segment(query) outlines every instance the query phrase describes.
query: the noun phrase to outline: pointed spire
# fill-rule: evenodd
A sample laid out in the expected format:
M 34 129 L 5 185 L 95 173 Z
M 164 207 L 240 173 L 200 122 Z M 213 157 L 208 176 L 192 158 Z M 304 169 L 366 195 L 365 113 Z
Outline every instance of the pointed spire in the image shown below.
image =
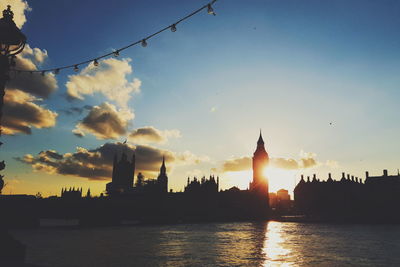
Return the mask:
M 312 182 L 317 182 L 316 174 L 313 174 L 313 177 Z
M 257 145 L 264 145 L 264 142 L 262 136 L 262 132 L 260 128 L 260 133 L 258 141 L 257 140 Z
M 163 154 L 162 164 L 160 168 L 160 175 L 165 175 L 166 173 L 165 158 L 165 157 Z

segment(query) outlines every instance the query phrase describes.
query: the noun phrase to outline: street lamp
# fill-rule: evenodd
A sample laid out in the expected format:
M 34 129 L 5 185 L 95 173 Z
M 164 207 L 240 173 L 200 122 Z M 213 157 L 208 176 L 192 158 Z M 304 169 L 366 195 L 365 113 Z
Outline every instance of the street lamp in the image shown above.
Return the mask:
M 9 4 L 3 12 L 3 16 L 0 20 L 0 137 L 1 135 L 1 122 L 5 91 L 5 87 L 6 83 L 9 79 L 9 74 L 10 66 L 15 66 L 15 56 L 23 50 L 26 43 L 26 37 L 17 27 L 13 20 L 13 13 Z M 0 245 L 1 261 L 9 266 L 22 266 L 25 260 L 26 247 L 18 241 L 13 238 L 7 231 L 0 230 Z M 0 175 L 0 195 L 4 184 L 3 175 Z M 4 170 L 5 166 L 4 161 L 0 161 L 0 170 Z
M 9 4 L 3 12 L 3 16 L 0 20 L 0 137 L 1 135 L 1 120 L 2 116 L 6 82 L 9 80 L 9 72 L 10 66 L 15 66 L 15 56 L 23 50 L 25 46 L 26 42 L 26 38 L 24 34 L 18 28 L 13 20 L 13 13 Z M 4 184 L 3 175 L 0 175 L 0 194 Z M 0 170 L 3 170 L 5 167 L 4 161 L 0 161 Z M 2 144 L 0 141 L 0 145 Z

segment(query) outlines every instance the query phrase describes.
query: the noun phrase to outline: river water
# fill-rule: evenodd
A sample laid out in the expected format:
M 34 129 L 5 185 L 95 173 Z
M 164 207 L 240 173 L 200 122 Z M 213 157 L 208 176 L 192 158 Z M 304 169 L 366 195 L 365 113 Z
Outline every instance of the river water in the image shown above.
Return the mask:
M 83 229 L 56 229 L 16 230 L 12 232 L 15 238 L 27 245 L 27 262 L 35 265 L 56 267 L 61 266 L 97 266 L 211 266 L 400 266 L 400 225 L 365 225 L 343 224 L 319 224 L 268 222 L 241 222 L 239 223 L 221 223 L 118 227 Z

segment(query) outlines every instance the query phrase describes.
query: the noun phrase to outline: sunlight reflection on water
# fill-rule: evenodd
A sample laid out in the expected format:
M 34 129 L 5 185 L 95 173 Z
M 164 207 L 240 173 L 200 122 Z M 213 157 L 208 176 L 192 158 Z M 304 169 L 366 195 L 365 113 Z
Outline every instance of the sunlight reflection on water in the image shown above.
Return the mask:
M 291 251 L 289 248 L 285 248 L 285 240 L 282 236 L 282 230 L 283 224 L 276 222 L 269 222 L 267 227 L 266 238 L 265 238 L 263 251 L 265 254 L 265 259 L 264 266 L 292 266 L 294 265 L 286 261 L 287 257 Z

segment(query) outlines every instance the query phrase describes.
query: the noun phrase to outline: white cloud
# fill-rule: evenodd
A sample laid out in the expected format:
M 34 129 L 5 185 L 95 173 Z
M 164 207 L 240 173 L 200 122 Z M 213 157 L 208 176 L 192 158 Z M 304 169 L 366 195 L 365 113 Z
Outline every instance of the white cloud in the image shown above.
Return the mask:
M 127 104 L 133 93 L 137 93 L 140 92 L 141 81 L 138 79 L 128 80 L 127 75 L 132 74 L 132 68 L 130 64 L 131 59 L 123 59 L 119 60 L 114 58 L 110 58 L 100 61 L 99 62 L 99 66 L 95 67 L 92 63 L 83 69 L 82 69 L 80 73 L 76 75 L 70 75 L 67 84 L 66 82 L 67 93 L 70 98 L 83 100 L 85 95 L 93 95 L 96 93 L 101 93 L 109 100 L 114 102 L 120 106 L 120 107 L 127 108 Z

